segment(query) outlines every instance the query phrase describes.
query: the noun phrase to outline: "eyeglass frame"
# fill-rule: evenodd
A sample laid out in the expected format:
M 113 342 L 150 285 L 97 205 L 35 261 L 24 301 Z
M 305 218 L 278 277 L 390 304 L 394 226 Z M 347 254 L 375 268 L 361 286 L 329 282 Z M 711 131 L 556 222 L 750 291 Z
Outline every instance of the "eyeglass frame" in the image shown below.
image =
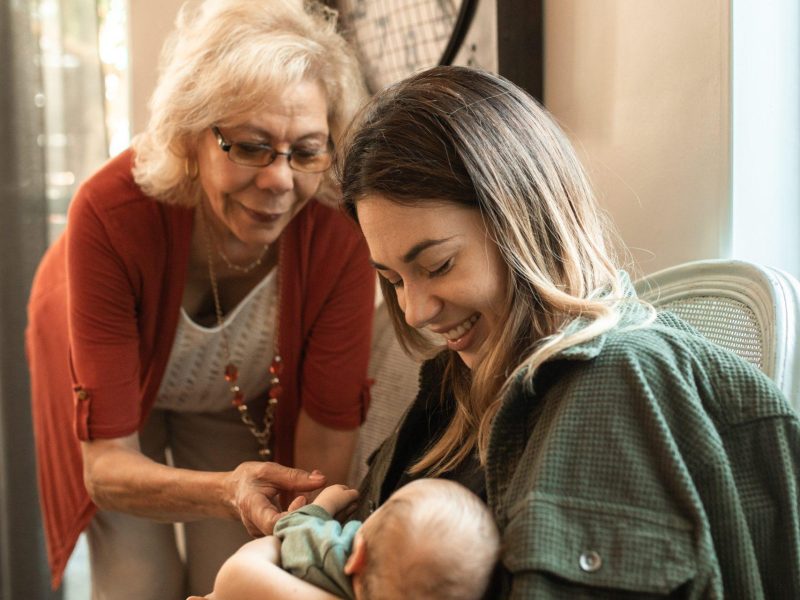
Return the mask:
M 248 145 L 259 147 L 271 151 L 271 157 L 269 161 L 263 164 L 249 164 L 238 162 L 231 156 L 231 151 L 236 144 L 240 144 L 243 142 L 231 141 L 227 140 L 216 125 L 212 125 L 210 129 L 215 136 L 219 147 L 227 156 L 228 160 L 237 165 L 242 166 L 256 168 L 261 168 L 266 167 L 274 163 L 278 156 L 286 156 L 288 166 L 294 171 L 298 173 L 311 174 L 318 174 L 327 171 L 332 165 L 332 159 L 325 168 L 318 171 L 314 171 L 302 170 L 295 167 L 291 160 L 295 150 L 290 150 L 286 152 L 279 151 L 270 145 L 266 144 L 252 143 L 248 142 Z M 331 155 L 331 143 L 329 138 L 325 150 L 314 153 L 320 155 L 324 154 Z

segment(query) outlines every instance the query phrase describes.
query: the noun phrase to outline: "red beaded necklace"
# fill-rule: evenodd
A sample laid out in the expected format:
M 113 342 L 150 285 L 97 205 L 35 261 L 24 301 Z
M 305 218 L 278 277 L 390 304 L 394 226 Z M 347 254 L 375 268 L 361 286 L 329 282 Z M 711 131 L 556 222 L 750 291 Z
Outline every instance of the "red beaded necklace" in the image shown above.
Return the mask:
M 199 216 L 203 224 L 208 260 L 208 269 L 217 322 L 219 327 L 226 356 L 226 364 L 223 375 L 229 385 L 232 405 L 237 408 L 241 419 L 259 443 L 259 455 L 268 460 L 272 455 L 270 445 L 276 407 L 283 391 L 280 380 L 283 369 L 283 364 L 279 351 L 279 332 L 281 297 L 281 283 L 280 272 L 282 243 L 278 240 L 278 258 L 276 266 L 277 308 L 278 315 L 275 320 L 273 337 L 274 345 L 273 358 L 268 368 L 270 379 L 268 394 L 268 403 L 264 413 L 263 426 L 259 426 L 251 416 L 242 391 L 237 383 L 239 376 L 239 369 L 232 360 L 226 331 L 223 325 L 223 317 L 213 257 L 211 229 L 205 217 L 203 209 L 199 208 Z

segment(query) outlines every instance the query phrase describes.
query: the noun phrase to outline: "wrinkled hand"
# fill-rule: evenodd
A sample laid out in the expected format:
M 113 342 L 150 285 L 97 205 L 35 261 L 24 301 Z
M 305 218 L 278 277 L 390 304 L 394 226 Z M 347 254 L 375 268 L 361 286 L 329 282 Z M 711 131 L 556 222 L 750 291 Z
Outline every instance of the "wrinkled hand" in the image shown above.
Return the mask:
M 303 470 L 286 467 L 273 462 L 244 462 L 239 465 L 229 474 L 226 482 L 228 501 L 234 514 L 240 518 L 249 533 L 256 538 L 271 534 L 276 522 L 283 514 L 280 505 L 279 494 L 286 491 L 302 493 L 320 488 L 325 484 L 325 476 L 318 472 L 309 473 Z M 291 506 L 297 508 L 298 502 L 293 502 Z
M 325 509 L 331 515 L 341 521 L 347 518 L 352 514 L 356 506 L 359 494 L 357 490 L 340 484 L 336 484 L 327 487 L 320 492 L 313 503 Z

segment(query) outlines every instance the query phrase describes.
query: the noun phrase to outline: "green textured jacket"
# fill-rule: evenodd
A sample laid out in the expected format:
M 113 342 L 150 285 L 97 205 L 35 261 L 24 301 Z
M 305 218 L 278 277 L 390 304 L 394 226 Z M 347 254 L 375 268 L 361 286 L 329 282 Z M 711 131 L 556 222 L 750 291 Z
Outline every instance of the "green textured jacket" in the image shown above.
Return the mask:
M 797 491 L 800 462 L 800 421 L 773 383 L 752 365 L 706 340 L 673 315 L 663 312 L 653 324 L 636 329 L 620 327 L 581 345 L 571 347 L 540 367 L 531 388 L 518 383 L 506 397 L 493 425 L 485 470 L 488 502 L 495 515 L 503 540 L 500 592 L 501 598 L 718 598 L 750 600 L 800 597 L 800 498 Z M 362 488 L 362 519 L 382 501 L 381 485 L 395 453 L 396 433 L 377 450 Z M 441 378 L 431 362 L 422 369 L 422 396 L 439 387 Z M 632 302 L 628 312 L 641 310 Z

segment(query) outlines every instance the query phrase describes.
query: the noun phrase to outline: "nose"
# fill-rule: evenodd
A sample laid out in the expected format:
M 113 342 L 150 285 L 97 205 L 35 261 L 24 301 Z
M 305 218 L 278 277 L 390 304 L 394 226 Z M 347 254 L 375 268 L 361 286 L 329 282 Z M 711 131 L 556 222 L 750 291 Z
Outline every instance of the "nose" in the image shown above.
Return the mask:
M 406 283 L 404 287 L 397 289 L 398 303 L 403 312 L 407 324 L 420 330 L 430 324 L 441 311 L 443 303 L 436 295 L 432 293 L 428 285 L 424 283 Z
M 291 191 L 294 187 L 294 173 L 290 167 L 287 156 L 283 155 L 278 155 L 273 162 L 266 166 L 259 168 L 255 178 L 255 182 L 258 188 L 270 191 L 274 193 L 279 194 Z

